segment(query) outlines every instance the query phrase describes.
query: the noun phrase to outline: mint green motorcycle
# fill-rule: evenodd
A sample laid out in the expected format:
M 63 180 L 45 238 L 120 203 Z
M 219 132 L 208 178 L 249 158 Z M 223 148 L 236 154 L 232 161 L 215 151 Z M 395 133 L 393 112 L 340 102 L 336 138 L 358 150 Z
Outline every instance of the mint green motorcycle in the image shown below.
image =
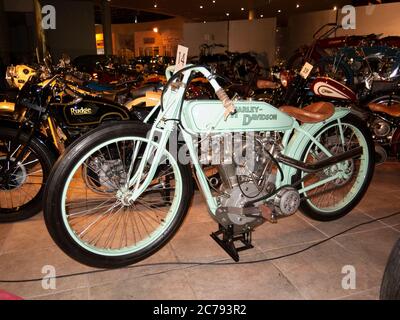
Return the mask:
M 104 268 L 117 268 L 135 263 L 152 255 L 165 245 L 179 229 L 188 211 L 194 191 L 195 180 L 207 204 L 209 213 L 218 225 L 218 229 L 210 235 L 235 261 L 239 261 L 239 252 L 252 248 L 252 232 L 266 221 L 274 222 L 300 211 L 313 219 L 324 221 L 335 220 L 349 213 L 363 197 L 370 183 L 374 169 L 374 146 L 367 126 L 347 108 L 336 108 L 330 103 L 320 102 L 301 109 L 288 106 L 276 108 L 264 102 L 250 101 L 231 101 L 217 81 L 217 77 L 204 67 L 188 66 L 177 72 L 167 69 L 168 80 L 158 107 L 152 111 L 145 123 L 132 122 L 110 123 L 77 140 L 58 161 L 49 179 L 45 193 L 44 213 L 47 227 L 53 239 L 64 252 L 76 260 L 90 266 Z M 200 73 L 210 82 L 219 100 L 185 101 L 185 93 L 192 78 Z

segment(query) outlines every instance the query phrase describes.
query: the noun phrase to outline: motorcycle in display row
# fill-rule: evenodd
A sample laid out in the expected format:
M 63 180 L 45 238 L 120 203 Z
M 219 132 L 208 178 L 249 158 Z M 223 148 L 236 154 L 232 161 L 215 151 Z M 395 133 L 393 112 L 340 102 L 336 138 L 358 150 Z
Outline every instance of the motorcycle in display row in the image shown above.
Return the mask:
M 230 81 L 234 83 L 244 83 L 249 81 L 249 77 L 255 69 L 260 67 L 255 55 L 249 52 L 241 53 L 226 51 L 223 53 L 214 53 L 215 48 L 225 48 L 226 46 L 222 44 L 202 44 L 200 47 L 200 56 L 191 58 L 191 63 L 198 65 L 206 65 L 213 68 L 218 74 L 222 75 Z
M 121 90 L 102 92 L 94 91 L 80 85 L 80 80 L 75 77 L 76 74 L 64 69 L 55 71 L 49 63 L 38 70 L 25 66 L 19 66 L 9 69 L 8 80 L 20 89 L 15 102 L 0 102 L 0 222 L 10 222 L 26 219 L 41 211 L 44 188 L 52 168 L 56 160 L 66 147 L 82 135 L 103 124 L 113 121 L 143 120 L 151 110 L 142 106 L 146 103 L 146 92 L 157 95 L 157 86 L 146 86 L 142 88 L 129 91 L 134 97 L 125 105 L 118 103 L 116 97 L 121 94 Z
M 328 23 L 320 28 L 314 35 L 314 42 L 309 46 L 304 46 L 297 50 L 288 61 L 287 66 L 288 70 L 295 70 L 299 68 L 306 62 L 312 63 L 315 67 L 315 72 L 320 75 L 327 75 L 351 87 L 356 86 L 364 86 L 370 89 L 373 81 L 387 81 L 398 80 L 399 76 L 400 58 L 400 37 L 396 36 L 380 37 L 382 36 L 374 34 L 362 36 L 346 36 L 332 37 L 330 36 L 342 27 L 334 23 Z
M 253 231 L 267 221 L 273 222 L 292 215 L 299 209 L 307 216 L 320 221 L 335 220 L 349 213 L 363 197 L 370 183 L 374 170 L 374 146 L 368 126 L 348 108 L 336 107 L 328 102 L 316 102 L 302 108 L 287 105 L 279 108 L 261 101 L 232 101 L 218 82 L 218 78 L 205 67 L 188 66 L 177 72 L 167 69 L 168 80 L 159 103 L 154 112 L 159 111 L 155 121 L 150 121 L 150 114 L 143 123 L 133 121 L 119 122 L 95 129 L 72 143 L 54 167 L 45 189 L 44 215 L 47 227 L 53 239 L 66 254 L 80 262 L 93 267 L 112 268 L 130 265 L 152 255 L 167 243 L 178 230 L 188 210 L 193 194 L 192 172 L 195 177 L 212 217 L 220 227 L 211 236 L 235 261 L 239 260 L 239 252 L 252 248 L 251 237 Z M 199 73 L 209 80 L 218 100 L 186 100 L 185 95 L 193 73 Z M 221 182 L 217 188 L 209 180 L 203 169 L 210 163 L 199 159 L 199 145 L 209 138 L 205 149 L 201 148 L 205 160 L 219 156 L 220 161 L 210 161 L 218 170 Z M 178 153 L 172 148 L 171 137 L 176 131 L 183 141 L 177 145 Z
M 373 81 L 372 86 L 373 90 L 359 90 L 357 93 L 347 86 L 340 82 L 331 78 L 323 76 L 315 76 L 311 75 L 305 79 L 301 76 L 299 72 L 295 73 L 284 70 L 275 73 L 276 80 L 274 82 L 268 81 L 259 81 L 258 86 L 265 89 L 263 93 L 259 91 L 251 99 L 266 101 L 274 105 L 294 105 L 301 108 L 311 103 L 321 101 L 332 102 L 335 106 L 348 107 L 362 119 L 366 122 L 372 134 L 375 143 L 376 157 L 377 163 L 383 163 L 389 158 L 400 159 L 400 130 L 399 126 L 400 114 L 400 103 L 399 86 L 400 82 L 396 81 Z

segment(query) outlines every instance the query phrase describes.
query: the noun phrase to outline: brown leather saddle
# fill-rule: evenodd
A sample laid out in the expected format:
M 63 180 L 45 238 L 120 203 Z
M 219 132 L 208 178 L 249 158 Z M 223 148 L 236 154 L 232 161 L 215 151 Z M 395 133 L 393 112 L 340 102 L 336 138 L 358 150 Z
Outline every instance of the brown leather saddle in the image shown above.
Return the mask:
M 289 115 L 299 121 L 305 123 L 315 123 L 322 122 L 332 117 L 335 111 L 335 108 L 333 104 L 328 102 L 316 102 L 301 109 L 296 107 L 290 106 L 283 106 L 278 109 L 283 112 Z
M 369 109 L 374 112 L 379 112 L 387 114 L 394 117 L 400 117 L 400 104 L 389 106 L 382 104 L 372 103 L 368 105 Z

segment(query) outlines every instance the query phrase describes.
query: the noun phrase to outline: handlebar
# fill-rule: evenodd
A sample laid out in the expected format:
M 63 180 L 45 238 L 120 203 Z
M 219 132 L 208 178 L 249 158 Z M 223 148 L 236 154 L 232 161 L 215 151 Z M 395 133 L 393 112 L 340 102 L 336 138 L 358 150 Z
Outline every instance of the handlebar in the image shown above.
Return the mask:
M 187 72 L 191 73 L 187 76 L 187 80 L 192 72 L 197 72 L 202 74 L 209 82 L 212 86 L 217 96 L 222 103 L 225 110 L 224 114 L 225 120 L 230 116 L 228 115 L 234 115 L 237 111 L 232 100 L 229 97 L 223 88 L 219 84 L 216 80 L 216 76 L 211 73 L 206 67 L 189 65 L 183 69 L 174 73 L 175 69 L 175 66 L 171 66 L 166 69 L 166 75 L 169 82 L 174 77 L 181 73 L 184 74 Z
M 332 27 L 320 36 L 319 35 L 318 39 L 321 39 L 329 37 L 332 33 L 338 29 L 342 28 L 342 26 L 336 23 L 327 23 L 319 28 L 313 35 L 313 39 L 317 39 L 317 35 L 325 28 L 329 26 L 330 27 Z

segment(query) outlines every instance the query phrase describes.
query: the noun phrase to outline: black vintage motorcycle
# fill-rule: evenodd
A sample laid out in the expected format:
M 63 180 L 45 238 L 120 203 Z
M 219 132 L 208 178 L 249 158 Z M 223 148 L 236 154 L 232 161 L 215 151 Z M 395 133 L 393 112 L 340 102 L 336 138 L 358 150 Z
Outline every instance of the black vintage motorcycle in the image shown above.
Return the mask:
M 223 75 L 230 80 L 236 83 L 245 83 L 249 81 L 249 73 L 259 65 L 255 56 L 249 52 L 244 53 L 225 51 L 225 53 L 213 53 L 214 49 L 219 48 L 225 48 L 226 46 L 222 44 L 202 44 L 200 47 L 200 55 L 197 57 L 192 57 L 191 63 L 201 65 L 206 65 L 213 68 L 218 75 Z
M 144 99 L 138 99 L 139 106 L 129 108 L 114 101 L 118 92 L 110 92 L 104 93 L 92 91 L 74 82 L 75 77 L 64 70 L 55 72 L 47 62 L 45 69 L 47 74 L 37 74 L 30 77 L 22 87 L 13 106 L 8 104 L 8 112 L 0 113 L 0 222 L 12 222 L 26 219 L 41 211 L 44 186 L 54 163 L 64 148 L 85 133 L 103 124 L 114 121 L 137 120 L 143 120 L 152 109 L 142 106 Z M 145 91 L 156 91 L 153 86 L 138 90 L 137 95 L 146 96 Z

